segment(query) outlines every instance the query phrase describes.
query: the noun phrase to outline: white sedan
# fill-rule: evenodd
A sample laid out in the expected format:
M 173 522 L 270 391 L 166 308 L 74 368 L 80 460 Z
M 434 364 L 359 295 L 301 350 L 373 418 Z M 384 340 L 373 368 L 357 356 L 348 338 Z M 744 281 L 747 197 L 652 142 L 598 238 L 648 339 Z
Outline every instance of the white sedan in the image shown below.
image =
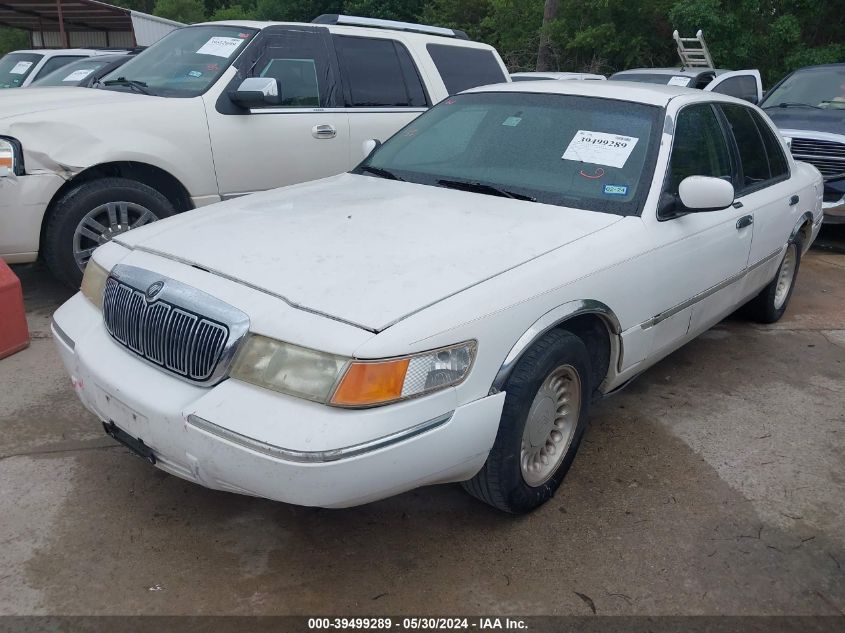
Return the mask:
M 505 512 L 524 513 L 551 499 L 571 464 L 587 424 L 590 401 L 615 390 L 744 304 L 750 317 L 769 323 L 781 317 L 788 304 L 801 260 L 822 222 L 822 178 L 813 166 L 793 161 L 767 115 L 747 102 L 698 90 L 616 82 L 528 82 L 480 88 L 449 98 L 376 148 L 352 173 L 253 195 L 191 212 L 122 235 L 95 251 L 80 292 L 58 310 L 53 323 L 55 338 L 78 395 L 113 437 L 163 470 L 208 487 L 304 505 L 334 507 L 357 505 L 431 483 L 462 482 L 471 494 Z

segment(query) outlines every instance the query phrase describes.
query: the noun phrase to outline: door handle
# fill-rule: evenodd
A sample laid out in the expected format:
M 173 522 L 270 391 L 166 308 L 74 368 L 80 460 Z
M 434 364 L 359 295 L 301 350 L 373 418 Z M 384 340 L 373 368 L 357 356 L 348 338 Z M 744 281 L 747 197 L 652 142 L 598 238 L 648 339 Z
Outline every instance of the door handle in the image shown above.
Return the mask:
M 311 132 L 313 137 L 317 139 L 334 139 L 337 135 L 337 130 L 334 126 L 326 124 L 322 124 L 320 125 L 316 125 L 313 127 Z
M 789 206 L 794 206 L 798 204 L 799 202 L 799 197 L 798 195 L 794 195 L 790 198 L 789 202 Z
M 753 224 L 753 215 L 747 215 L 742 217 L 737 220 L 736 225 L 737 230 L 740 230 L 749 226 Z

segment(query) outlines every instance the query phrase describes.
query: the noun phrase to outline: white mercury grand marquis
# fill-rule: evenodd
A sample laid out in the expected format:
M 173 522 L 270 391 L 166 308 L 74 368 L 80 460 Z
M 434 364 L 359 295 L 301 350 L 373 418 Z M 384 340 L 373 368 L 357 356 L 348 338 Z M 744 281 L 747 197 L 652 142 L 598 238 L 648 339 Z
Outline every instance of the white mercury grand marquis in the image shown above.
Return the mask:
M 161 469 L 207 487 L 311 506 L 341 507 L 360 504 L 428 484 L 460 481 L 471 494 L 505 512 L 527 512 L 551 498 L 570 466 L 584 432 L 591 400 L 616 389 L 744 304 L 746 313 L 763 322 L 777 321 L 789 302 L 801 257 L 817 235 L 822 219 L 822 179 L 815 167 L 793 160 L 770 120 L 754 105 L 726 96 L 689 89 L 618 82 L 526 82 L 478 88 L 447 99 L 376 148 L 353 172 L 229 201 L 133 230 L 96 249 L 79 292 L 56 312 L 53 325 L 55 338 L 78 395 L 114 437 Z

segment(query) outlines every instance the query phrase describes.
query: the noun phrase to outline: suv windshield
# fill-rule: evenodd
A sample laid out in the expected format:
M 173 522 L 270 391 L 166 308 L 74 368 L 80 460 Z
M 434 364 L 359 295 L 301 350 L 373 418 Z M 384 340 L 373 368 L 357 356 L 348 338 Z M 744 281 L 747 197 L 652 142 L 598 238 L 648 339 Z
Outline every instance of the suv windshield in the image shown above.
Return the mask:
M 571 207 L 627 215 L 639 213 L 639 201 L 647 192 L 653 168 L 661 108 L 637 103 L 581 96 L 508 92 L 481 92 L 451 97 L 421 116 L 391 138 L 356 169 L 355 173 Z
M 86 58 L 66 65 L 47 75 L 32 82 L 31 86 L 35 87 L 54 86 L 75 86 L 85 79 L 89 77 L 93 72 L 102 68 L 111 62 L 111 58 L 100 58 L 96 57 Z
M 35 53 L 10 53 L 0 58 L 0 88 L 15 88 L 20 86 L 27 77 L 31 73 L 38 62 L 42 59 L 43 55 Z
M 107 89 L 129 91 L 168 97 L 195 97 L 205 92 L 225 70 L 255 33 L 254 29 L 231 26 L 205 25 L 175 30 L 122 66 L 104 77 L 98 86 Z
M 798 106 L 802 106 L 832 109 L 845 109 L 845 65 L 835 66 L 810 68 L 799 70 L 790 75 L 767 95 L 762 104 L 762 108 Z

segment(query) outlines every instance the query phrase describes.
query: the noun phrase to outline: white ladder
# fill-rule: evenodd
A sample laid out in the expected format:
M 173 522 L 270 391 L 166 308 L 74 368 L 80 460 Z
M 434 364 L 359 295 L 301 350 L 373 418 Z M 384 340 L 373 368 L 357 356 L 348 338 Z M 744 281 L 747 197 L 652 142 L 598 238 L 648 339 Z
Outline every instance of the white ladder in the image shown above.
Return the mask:
M 691 38 L 683 38 L 679 36 L 679 32 L 676 29 L 673 33 L 673 37 L 677 44 L 677 50 L 684 68 L 714 68 L 714 64 L 704 39 L 702 30 L 698 30 L 695 37 Z

